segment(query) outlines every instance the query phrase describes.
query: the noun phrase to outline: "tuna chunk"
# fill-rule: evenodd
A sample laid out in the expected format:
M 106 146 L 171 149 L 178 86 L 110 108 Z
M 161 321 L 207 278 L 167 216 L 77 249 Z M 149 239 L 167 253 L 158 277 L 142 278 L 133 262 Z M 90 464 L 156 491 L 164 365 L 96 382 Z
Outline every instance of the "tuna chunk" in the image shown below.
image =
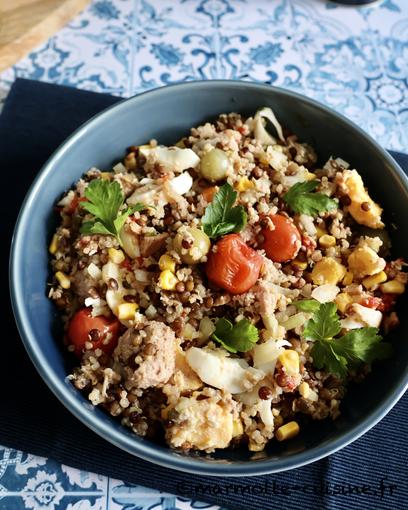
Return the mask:
M 142 236 L 140 243 L 141 255 L 145 257 L 149 256 L 154 254 L 163 248 L 168 237 L 168 233 L 163 233 L 152 236 Z
M 85 299 L 90 296 L 89 291 L 92 287 L 95 287 L 95 280 L 92 279 L 86 269 L 76 272 L 73 278 L 72 285 L 74 291 L 79 298 L 81 303 L 83 303 Z
M 120 338 L 114 353 L 114 358 L 124 366 L 124 384 L 127 389 L 136 388 L 143 389 L 160 386 L 167 382 L 175 370 L 175 361 L 177 344 L 175 335 L 172 329 L 161 322 L 151 321 L 144 329 L 140 330 L 133 328 L 128 329 Z

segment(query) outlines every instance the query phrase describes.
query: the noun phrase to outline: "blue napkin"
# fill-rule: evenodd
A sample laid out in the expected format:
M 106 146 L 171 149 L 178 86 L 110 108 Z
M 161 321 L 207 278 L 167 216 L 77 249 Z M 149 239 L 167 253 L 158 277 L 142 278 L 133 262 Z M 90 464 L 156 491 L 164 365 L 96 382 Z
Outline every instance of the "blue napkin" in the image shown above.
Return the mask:
M 241 479 L 215 478 L 191 475 L 160 467 L 131 456 L 106 442 L 83 425 L 62 406 L 44 384 L 31 364 L 19 339 L 9 303 L 7 279 L 8 246 L 19 207 L 32 180 L 52 151 L 79 125 L 104 108 L 120 100 L 114 97 L 20 79 L 14 83 L 0 118 L 0 167 L 3 176 L 0 206 L 1 264 L 2 328 L 0 386 L 2 393 L 0 408 L 0 444 L 54 459 L 59 462 L 78 468 L 99 473 L 198 500 L 210 502 L 231 509 L 334 509 L 395 509 L 408 508 L 407 468 L 408 464 L 408 395 L 404 396 L 385 419 L 363 437 L 339 452 L 308 466 L 279 474 Z M 408 156 L 397 153 L 392 154 L 408 173 Z

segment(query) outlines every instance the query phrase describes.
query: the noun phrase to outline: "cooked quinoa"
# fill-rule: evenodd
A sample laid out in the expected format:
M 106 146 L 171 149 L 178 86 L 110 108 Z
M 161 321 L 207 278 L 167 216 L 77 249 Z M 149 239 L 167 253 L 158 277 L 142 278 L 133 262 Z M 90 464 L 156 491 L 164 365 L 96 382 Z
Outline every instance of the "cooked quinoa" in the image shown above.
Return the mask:
M 213 122 L 196 127 L 173 147 L 159 146 L 157 141 L 128 148 L 125 158 L 108 171 L 91 168 L 56 205 L 61 220 L 49 247 L 53 276 L 48 293 L 62 314 L 66 332 L 64 342 L 78 362 L 68 379 L 95 405 L 99 405 L 139 435 L 166 442 L 173 448 L 207 451 L 241 445 L 259 452 L 273 439 L 284 440 L 296 436 L 304 419 L 337 419 L 349 380 L 360 380 L 371 370 L 371 361 L 389 355 L 388 344 L 378 337 L 399 325 L 394 307 L 397 297 L 404 292 L 407 276 L 403 259 L 388 260 L 390 244 L 381 216 L 382 209 L 370 196 L 358 172 L 342 159 L 333 157 L 321 166 L 313 147 L 284 132 L 269 108 L 264 108 L 248 119 L 236 113 L 222 114 Z

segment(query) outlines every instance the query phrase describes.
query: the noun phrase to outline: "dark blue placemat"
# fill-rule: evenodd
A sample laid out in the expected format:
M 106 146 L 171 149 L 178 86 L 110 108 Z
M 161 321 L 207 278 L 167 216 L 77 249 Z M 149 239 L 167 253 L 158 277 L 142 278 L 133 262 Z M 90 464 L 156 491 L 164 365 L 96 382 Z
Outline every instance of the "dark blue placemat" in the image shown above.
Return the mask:
M 336 454 L 308 466 L 280 474 L 242 479 L 214 478 L 190 475 L 159 467 L 131 456 L 106 442 L 85 427 L 61 405 L 44 384 L 29 361 L 17 333 L 9 302 L 7 278 L 8 246 L 19 207 L 32 180 L 50 154 L 73 130 L 90 117 L 120 99 L 114 97 L 24 80 L 17 80 L 11 90 L 0 118 L 0 168 L 2 172 L 2 192 L 0 223 L 1 241 L 1 303 L 8 303 L 3 309 L 1 326 L 2 352 L 0 419 L 0 444 L 51 458 L 74 467 L 107 475 L 195 499 L 211 502 L 232 509 L 351 509 L 400 509 L 408 507 L 407 473 L 408 459 L 408 395 L 402 398 L 386 418 L 366 435 Z M 392 153 L 402 166 L 408 171 L 408 156 L 397 153 Z

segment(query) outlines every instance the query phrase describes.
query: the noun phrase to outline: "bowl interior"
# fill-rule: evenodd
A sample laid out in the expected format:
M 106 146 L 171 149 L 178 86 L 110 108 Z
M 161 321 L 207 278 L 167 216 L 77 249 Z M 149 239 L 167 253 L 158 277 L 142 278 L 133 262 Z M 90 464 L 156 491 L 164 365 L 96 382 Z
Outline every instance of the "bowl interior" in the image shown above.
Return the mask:
M 121 159 L 127 146 L 144 143 L 153 137 L 163 144 L 174 143 L 192 127 L 215 118 L 219 113 L 236 111 L 245 115 L 253 114 L 260 106 L 271 106 L 281 124 L 317 149 L 320 162 L 324 162 L 330 155 L 342 157 L 361 173 L 373 196 L 383 205 L 393 241 L 394 256 L 408 256 L 408 224 L 406 220 L 408 189 L 406 182 L 395 170 L 395 163 L 357 128 L 345 119 L 314 103 L 289 92 L 260 85 L 235 82 L 206 82 L 181 85 L 153 91 L 117 105 L 87 124 L 64 144 L 48 163 L 34 185 L 26 200 L 15 235 L 12 265 L 12 286 L 15 313 L 24 342 L 38 370 L 56 394 L 72 411 L 92 428 L 117 445 L 145 458 L 177 468 L 212 474 L 252 474 L 290 468 L 323 456 L 357 437 L 382 416 L 402 391 L 407 381 L 408 342 L 402 341 L 407 331 L 407 319 L 403 314 L 400 328 L 391 338 L 395 348 L 395 357 L 376 368 L 364 383 L 352 387 L 342 405 L 342 417 L 333 423 L 327 420 L 306 425 L 297 439 L 284 443 L 274 443 L 263 453 L 251 453 L 242 449 L 221 451 L 208 455 L 181 454 L 139 438 L 83 398 L 65 379 L 72 366 L 72 359 L 65 354 L 61 345 L 61 329 L 57 311 L 46 295 L 46 284 L 49 273 L 47 248 L 56 220 L 52 210 L 56 200 L 91 166 L 109 170 L 113 163 Z

